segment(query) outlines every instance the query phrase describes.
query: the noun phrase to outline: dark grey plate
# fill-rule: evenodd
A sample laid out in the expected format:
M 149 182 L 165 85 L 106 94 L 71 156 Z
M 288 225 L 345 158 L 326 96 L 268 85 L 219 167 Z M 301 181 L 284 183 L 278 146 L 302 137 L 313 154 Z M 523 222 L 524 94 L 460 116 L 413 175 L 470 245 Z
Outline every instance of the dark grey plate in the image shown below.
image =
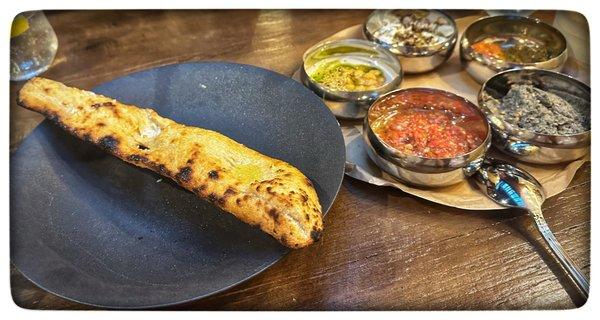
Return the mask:
M 266 234 L 237 220 L 157 174 L 128 164 L 69 135 L 48 121 L 44 121 L 24 141 L 11 157 L 10 202 L 11 261 L 26 277 L 44 289 L 71 300 L 108 308 L 146 308 L 175 304 L 211 295 L 248 279 L 278 261 L 288 250 Z M 228 63 L 190 63 L 167 66 L 131 74 L 96 87 L 94 91 L 132 104 L 151 107 L 164 116 L 185 124 L 216 130 L 264 154 L 287 161 L 298 168 L 315 183 L 324 213 L 329 209 L 339 189 L 343 176 L 345 151 L 341 131 L 333 115 L 317 96 L 297 82 L 280 74 L 252 66 Z

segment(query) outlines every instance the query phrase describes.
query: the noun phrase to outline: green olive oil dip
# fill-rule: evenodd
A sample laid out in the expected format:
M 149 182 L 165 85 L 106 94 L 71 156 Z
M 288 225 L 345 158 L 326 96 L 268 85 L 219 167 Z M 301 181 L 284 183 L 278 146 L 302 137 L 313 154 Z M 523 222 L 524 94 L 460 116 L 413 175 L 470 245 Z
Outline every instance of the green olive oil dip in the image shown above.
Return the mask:
M 379 68 L 364 64 L 345 63 L 338 60 L 335 60 L 320 64 L 309 76 L 316 82 L 327 87 L 331 90 L 340 91 L 366 91 L 373 90 L 385 84 L 386 78 L 384 74 Z

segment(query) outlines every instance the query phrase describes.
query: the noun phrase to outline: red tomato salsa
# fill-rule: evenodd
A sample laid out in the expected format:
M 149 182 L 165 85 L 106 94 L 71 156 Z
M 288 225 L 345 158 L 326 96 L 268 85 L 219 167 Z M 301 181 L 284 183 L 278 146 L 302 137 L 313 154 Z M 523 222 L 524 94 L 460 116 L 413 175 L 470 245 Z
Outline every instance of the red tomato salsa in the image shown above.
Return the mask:
M 466 154 L 481 145 L 487 134 L 488 127 L 485 119 L 466 101 L 458 97 L 442 91 L 418 88 L 398 92 L 390 95 L 373 105 L 369 115 L 369 120 L 374 131 L 386 144 L 406 154 L 435 159 L 450 158 Z

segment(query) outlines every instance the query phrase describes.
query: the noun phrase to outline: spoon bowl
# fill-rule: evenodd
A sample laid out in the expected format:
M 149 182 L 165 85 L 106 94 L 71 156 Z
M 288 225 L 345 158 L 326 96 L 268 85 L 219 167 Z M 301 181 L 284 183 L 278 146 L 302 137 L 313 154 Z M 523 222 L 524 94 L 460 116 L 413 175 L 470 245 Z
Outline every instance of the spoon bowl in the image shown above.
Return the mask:
M 483 161 L 479 170 L 474 177 L 477 184 L 483 193 L 502 206 L 518 208 L 528 210 L 533 210 L 541 207 L 546 198 L 546 194 L 543 188 L 537 179 L 527 172 L 516 167 L 506 162 L 495 159 L 488 158 Z

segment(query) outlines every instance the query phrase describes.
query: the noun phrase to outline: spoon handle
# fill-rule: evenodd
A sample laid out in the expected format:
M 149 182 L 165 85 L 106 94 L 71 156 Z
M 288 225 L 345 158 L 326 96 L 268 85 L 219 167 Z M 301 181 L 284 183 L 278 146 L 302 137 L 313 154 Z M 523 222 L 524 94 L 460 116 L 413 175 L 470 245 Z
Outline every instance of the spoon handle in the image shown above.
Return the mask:
M 587 300 L 589 293 L 589 283 L 587 279 L 580 270 L 569 257 L 560 244 L 548 226 L 542 214 L 541 210 L 531 210 L 529 211 L 534 220 L 539 231 L 548 245 L 556 256 L 563 267 L 574 281 Z

